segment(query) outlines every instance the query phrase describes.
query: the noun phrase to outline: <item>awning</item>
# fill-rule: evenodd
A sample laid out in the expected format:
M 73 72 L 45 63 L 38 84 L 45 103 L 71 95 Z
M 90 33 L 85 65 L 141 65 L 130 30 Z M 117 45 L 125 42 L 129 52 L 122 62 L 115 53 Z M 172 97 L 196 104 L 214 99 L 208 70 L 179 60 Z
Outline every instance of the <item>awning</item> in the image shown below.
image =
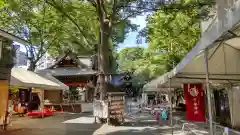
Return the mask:
M 239 35 L 240 33 L 240 1 L 237 1 L 231 9 L 227 10 L 223 20 L 219 20 L 218 18 L 214 19 L 207 31 L 203 33 L 203 35 L 199 41 L 196 45 L 181 61 L 172 71 L 163 75 L 148 83 L 146 86 L 151 87 L 165 88 L 169 86 L 168 85 L 169 78 L 171 78 L 171 88 L 181 88 L 183 83 L 205 83 L 205 73 L 204 54 L 203 50 L 206 48 L 209 48 L 208 60 L 209 66 L 209 77 L 210 81 L 214 84 L 231 83 L 236 83 L 240 82 L 240 43 Z
M 239 60 L 240 54 L 240 38 L 238 37 L 240 33 L 240 25 L 236 25 L 235 27 L 231 29 L 231 32 L 235 34 L 235 38 L 227 39 L 228 40 L 217 41 L 213 46 L 209 46 L 208 53 L 208 61 L 209 77 L 210 83 L 215 84 L 238 84 L 240 81 L 240 58 Z M 155 82 L 159 82 L 157 83 L 157 87 L 168 87 L 167 81 L 168 83 L 170 77 L 171 79 L 171 83 L 172 87 L 178 88 L 182 87 L 183 82 L 184 83 L 205 83 L 206 71 L 206 66 L 204 62 L 205 61 L 204 52 L 200 51 L 194 58 L 190 58 L 186 57 L 184 59 L 192 60 L 188 63 L 184 63 L 184 61 L 183 61 L 175 68 L 170 72 L 156 79 Z M 226 34 L 222 36 L 222 38 L 229 37 L 229 36 L 230 35 Z M 221 40 L 221 38 L 220 39 L 217 40 Z
M 60 85 L 49 80 L 40 76 L 37 74 L 31 71 L 26 70 L 21 68 L 12 68 L 11 72 L 11 76 L 10 85 L 15 86 L 23 87 L 28 88 L 32 87 L 33 88 L 38 88 L 46 90 L 63 90 L 63 89 Z
M 39 75 L 49 80 L 50 80 L 55 83 L 61 86 L 62 90 L 69 90 L 69 87 L 54 77 L 49 73 L 38 73 L 38 75 Z
M 66 67 L 62 68 L 48 69 L 41 70 L 36 72 L 39 73 L 46 72 L 51 74 L 53 76 L 69 76 L 84 75 L 92 75 L 96 74 L 96 71 L 94 71 L 91 69 L 85 69 L 74 67 Z

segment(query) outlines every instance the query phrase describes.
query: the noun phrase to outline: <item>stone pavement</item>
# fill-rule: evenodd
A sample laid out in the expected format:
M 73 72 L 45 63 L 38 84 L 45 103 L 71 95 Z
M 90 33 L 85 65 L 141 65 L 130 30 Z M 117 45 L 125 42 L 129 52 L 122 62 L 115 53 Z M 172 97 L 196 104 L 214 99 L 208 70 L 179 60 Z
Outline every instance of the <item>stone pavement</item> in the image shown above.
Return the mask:
M 79 134 L 86 135 L 171 135 L 171 131 L 172 129 L 170 125 L 170 121 L 162 121 L 156 122 L 155 117 L 147 112 L 140 112 L 139 109 L 135 108 L 130 113 L 126 114 L 125 119 L 126 122 L 120 126 L 111 126 L 106 124 L 102 125 L 98 124 L 93 124 L 94 118 L 91 113 L 79 114 L 73 114 L 69 113 L 57 114 L 55 116 L 47 117 L 43 119 L 34 119 L 26 117 L 16 119 L 12 121 L 12 125 L 7 132 L 1 132 L 0 130 L 0 135 L 81 135 Z M 181 129 L 183 123 L 188 123 L 188 121 L 184 121 L 184 114 L 177 112 L 173 112 L 174 135 L 184 135 Z M 194 123 L 201 128 L 197 128 L 193 129 L 195 131 L 200 135 L 204 135 L 208 129 L 208 125 L 201 123 Z M 222 129 L 218 129 L 217 135 L 222 133 Z M 238 135 L 234 134 L 230 133 L 230 135 Z
M 105 124 L 100 128 L 93 133 L 93 135 L 171 135 L 171 127 L 166 125 L 164 126 L 160 126 L 155 123 L 154 124 L 151 122 L 142 122 L 135 124 L 131 123 L 125 124 L 124 125 L 115 127 L 116 126 L 112 126 Z M 175 127 L 174 130 L 174 135 L 183 135 L 183 134 L 180 127 Z
M 94 119 L 91 114 L 61 114 L 49 117 L 42 119 L 37 119 L 25 117 L 19 119 L 12 122 L 13 126 L 9 128 L 8 132 L 0 132 L 0 135 L 82 135 L 139 135 L 147 135 L 145 134 L 154 135 L 171 135 L 171 128 L 167 123 L 159 124 L 155 121 L 151 115 L 144 113 L 139 114 L 135 113 L 130 115 L 126 119 L 126 124 L 119 126 L 110 126 L 106 124 L 102 125 L 98 124 L 93 124 Z M 181 135 L 181 130 L 180 132 L 181 126 L 175 127 L 174 132 L 175 135 Z
M 136 110 L 130 112 L 132 113 L 128 113 L 125 117 L 125 122 L 123 125 L 119 126 L 112 126 L 105 124 L 103 125 L 92 134 L 95 135 L 147 135 L 171 135 L 171 127 L 169 123 L 169 121 L 159 121 L 159 124 L 154 118 L 154 116 L 146 112 L 140 112 Z M 176 123 L 174 126 L 174 135 L 183 135 L 182 131 L 181 130 L 181 124 L 177 125 Z

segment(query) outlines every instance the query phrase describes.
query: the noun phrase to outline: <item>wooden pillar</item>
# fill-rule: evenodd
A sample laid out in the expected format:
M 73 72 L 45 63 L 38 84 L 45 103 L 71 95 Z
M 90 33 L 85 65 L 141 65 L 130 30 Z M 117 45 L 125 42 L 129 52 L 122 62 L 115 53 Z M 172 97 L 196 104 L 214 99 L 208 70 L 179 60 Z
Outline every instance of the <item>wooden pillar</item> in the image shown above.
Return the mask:
M 8 81 L 6 80 L 0 80 L 0 125 L 6 125 L 8 120 L 7 121 L 7 117 L 8 101 Z
M 8 116 L 6 112 L 7 112 L 8 108 L 8 95 L 9 85 L 11 74 L 11 69 L 13 65 L 12 49 L 12 41 L 4 37 L 0 36 L 0 71 L 1 69 L 0 78 L 0 125 L 3 124 L 5 130 L 6 125 L 8 120 L 7 121 Z
M 44 90 L 40 89 L 35 89 L 34 91 L 37 93 L 40 100 L 40 106 L 41 110 L 40 108 L 42 119 L 44 116 Z

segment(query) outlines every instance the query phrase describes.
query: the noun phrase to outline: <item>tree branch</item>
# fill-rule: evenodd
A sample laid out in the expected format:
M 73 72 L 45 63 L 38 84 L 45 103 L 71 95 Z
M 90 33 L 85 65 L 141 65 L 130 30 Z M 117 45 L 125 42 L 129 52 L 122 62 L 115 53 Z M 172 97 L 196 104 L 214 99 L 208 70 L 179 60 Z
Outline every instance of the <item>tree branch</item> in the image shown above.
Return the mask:
M 43 50 L 45 44 L 44 43 L 44 39 L 43 38 L 44 32 L 46 29 L 46 24 L 44 24 L 44 26 L 39 29 L 38 30 L 40 34 L 40 48 L 37 54 L 36 55 L 36 61 L 40 60 L 38 58 L 43 56 L 40 56 L 40 54 Z M 43 15 L 42 22 L 40 23 L 44 23 L 46 14 L 46 5 L 45 7 L 46 2 L 44 0 Z
M 116 7 L 117 9 L 128 8 L 133 8 L 137 10 L 137 9 L 142 10 L 144 10 L 146 12 L 152 12 L 157 10 L 160 8 L 149 8 L 145 6 L 144 8 L 144 6 L 140 6 L 128 5 L 123 5 L 125 6 L 120 6 Z
M 112 11 L 112 12 L 109 19 L 110 19 L 110 25 L 109 23 L 110 27 L 109 25 L 110 29 L 112 29 L 113 23 L 115 20 L 115 18 L 117 10 L 116 8 L 117 4 L 117 2 L 116 4 L 117 0 L 113 0 Z
M 101 6 L 104 14 L 103 14 L 106 19 L 108 14 L 104 3 L 104 0 L 100 0 L 101 2 Z
M 83 36 L 84 40 L 88 46 L 88 44 L 90 44 L 88 40 L 87 41 L 87 37 L 84 32 L 73 18 L 69 15 L 60 7 L 59 7 L 55 1 L 56 0 L 52 0 L 53 3 L 52 3 L 47 0 L 45 0 L 47 4 L 51 5 L 51 6 L 61 13 L 65 16 L 76 26 L 78 30 L 81 34 Z
M 105 20 L 104 14 L 102 10 L 102 7 L 101 0 L 96 0 L 97 2 L 96 1 L 97 5 L 97 13 L 99 17 L 100 25 L 103 26 L 104 24 L 104 18 Z

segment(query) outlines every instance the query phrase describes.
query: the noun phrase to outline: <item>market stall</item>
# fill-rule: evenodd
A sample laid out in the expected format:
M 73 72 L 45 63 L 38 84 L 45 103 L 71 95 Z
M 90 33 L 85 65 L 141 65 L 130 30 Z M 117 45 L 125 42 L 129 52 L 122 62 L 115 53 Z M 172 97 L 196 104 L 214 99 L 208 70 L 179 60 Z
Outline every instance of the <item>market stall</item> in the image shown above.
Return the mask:
M 45 72 L 39 72 L 36 74 L 40 75 L 40 76 L 52 81 L 53 82 L 54 82 L 60 85 L 62 89 L 55 90 L 49 89 L 45 89 L 44 92 L 44 106 L 47 108 L 52 109 L 56 111 L 63 111 L 63 95 L 64 91 L 68 91 L 69 89 L 69 87 L 54 77 L 49 73 Z
M 147 86 L 151 86 L 161 88 L 171 87 L 180 88 L 184 88 L 182 84 L 190 84 L 184 87 L 190 86 L 189 92 L 196 91 L 196 88 L 192 89 L 191 83 L 195 85 L 205 83 L 205 87 L 207 92 L 208 108 L 208 114 L 210 130 L 210 134 L 213 135 L 212 104 L 210 94 L 210 84 L 222 84 L 223 87 L 227 87 L 230 91 L 231 90 L 233 85 L 238 86 L 240 81 L 240 69 L 239 71 L 240 62 L 238 57 L 240 56 L 239 35 L 240 27 L 239 29 L 240 14 L 239 16 L 240 8 L 240 1 L 230 1 L 233 3 L 229 6 L 222 1 L 217 1 L 217 13 L 215 17 L 212 22 L 209 26 L 206 31 L 204 31 L 201 38 L 194 48 L 190 51 L 174 69 L 170 72 L 169 72 L 147 84 Z M 232 122 L 233 126 L 237 126 L 239 120 L 234 112 L 238 111 L 238 107 L 232 104 L 237 102 L 237 98 L 233 98 L 230 96 L 231 101 L 230 103 Z M 238 92 L 231 91 L 229 92 L 235 93 L 230 95 L 234 95 Z
M 15 86 L 26 88 L 26 89 L 31 91 L 30 93 L 31 96 L 29 97 L 31 101 L 29 103 L 31 104 L 27 105 L 32 108 L 28 108 L 30 112 L 27 114 L 30 116 L 38 114 L 38 116 L 42 116 L 46 115 L 50 113 L 48 109 L 47 111 L 44 106 L 44 92 L 45 90 L 50 91 L 57 91 L 59 92 L 63 90 L 65 88 L 54 82 L 49 79 L 47 79 L 33 72 L 20 68 L 14 68 L 12 69 L 10 85 L 17 87 Z M 56 100 L 56 98 L 59 102 L 61 98 L 61 95 L 57 95 L 53 96 L 52 94 L 50 97 L 48 92 L 45 94 L 52 100 Z M 38 105 L 35 108 L 34 106 Z

